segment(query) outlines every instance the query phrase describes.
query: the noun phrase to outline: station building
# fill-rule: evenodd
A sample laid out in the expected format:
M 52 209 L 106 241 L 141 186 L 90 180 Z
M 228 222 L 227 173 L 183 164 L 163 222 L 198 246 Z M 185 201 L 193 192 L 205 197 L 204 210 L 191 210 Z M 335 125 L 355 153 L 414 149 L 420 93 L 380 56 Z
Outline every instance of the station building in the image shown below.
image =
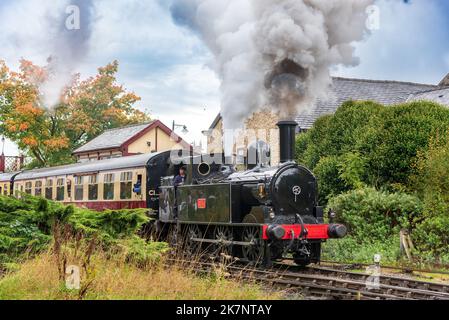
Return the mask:
M 148 123 L 134 125 L 108 130 L 74 151 L 73 154 L 76 158 L 78 162 L 83 162 L 130 156 L 134 155 L 157 152 L 171 150 L 172 148 L 181 149 L 186 149 L 190 150 L 193 147 L 176 134 L 159 120 L 155 120 Z

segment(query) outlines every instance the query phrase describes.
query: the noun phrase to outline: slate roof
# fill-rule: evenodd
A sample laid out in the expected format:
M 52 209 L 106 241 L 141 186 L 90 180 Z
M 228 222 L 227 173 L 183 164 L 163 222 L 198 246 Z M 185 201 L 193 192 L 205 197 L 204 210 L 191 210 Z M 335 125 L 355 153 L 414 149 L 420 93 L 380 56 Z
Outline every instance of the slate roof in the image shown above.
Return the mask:
M 422 84 L 406 82 L 356 79 L 334 77 L 331 92 L 327 101 L 318 101 L 310 111 L 306 111 L 300 114 L 296 119 L 300 129 L 310 129 L 318 117 L 327 114 L 333 114 L 343 102 L 350 100 L 371 100 L 386 105 L 391 105 L 408 101 L 412 95 L 416 95 L 423 92 L 429 92 L 439 88 L 435 85 Z
M 133 137 L 151 125 L 155 121 L 147 123 L 137 125 L 133 125 L 114 129 L 106 130 L 105 132 L 88 142 L 84 145 L 74 151 L 73 153 L 77 153 L 114 148 L 119 148 L 126 142 Z
M 449 105 L 449 87 L 443 88 L 437 85 L 423 84 L 407 82 L 359 79 L 333 77 L 333 82 L 330 94 L 328 100 L 324 101 L 318 100 L 312 108 L 299 114 L 296 120 L 300 129 L 310 129 L 319 117 L 326 114 L 332 114 L 345 102 L 349 100 L 371 100 L 386 105 L 392 105 L 408 101 L 423 100 L 430 100 Z M 209 129 L 213 129 L 221 118 L 219 114 Z
M 419 93 L 411 94 L 408 99 L 407 101 L 415 101 L 426 100 L 435 102 L 444 105 L 449 106 L 449 87 L 444 87 L 446 88 L 442 88 L 435 90 L 427 91 Z

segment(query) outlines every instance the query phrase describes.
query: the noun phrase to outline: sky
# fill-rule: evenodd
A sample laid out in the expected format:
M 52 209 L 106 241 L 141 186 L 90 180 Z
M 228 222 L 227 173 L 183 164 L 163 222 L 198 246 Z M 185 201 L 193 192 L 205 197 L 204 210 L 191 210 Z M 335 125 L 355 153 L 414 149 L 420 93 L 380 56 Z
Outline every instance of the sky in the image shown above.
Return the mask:
M 187 126 L 189 134 L 181 134 L 188 142 L 199 141 L 203 138 L 201 131 L 207 129 L 220 110 L 220 81 L 211 68 L 212 55 L 196 34 L 174 23 L 169 12 L 170 0 L 93 0 L 94 14 L 91 24 L 92 33 L 82 56 L 74 68 L 84 78 L 95 74 L 98 67 L 115 60 L 120 62 L 118 78 L 120 84 L 143 98 L 136 106 L 140 109 L 149 111 L 153 118 L 159 119 L 171 128 L 172 121 Z M 437 84 L 449 71 L 449 0 L 376 0 L 380 15 L 379 28 L 371 31 L 364 41 L 356 44 L 356 55 L 361 59 L 358 66 L 349 68 L 333 67 L 331 75 L 338 76 L 385 80 L 393 80 Z M 14 69 L 22 57 L 43 65 L 54 49 L 54 36 L 50 16 L 60 6 L 66 4 L 67 0 L 0 0 L 0 58 Z M 20 152 L 9 140 L 5 147 L 5 155 L 15 155 Z

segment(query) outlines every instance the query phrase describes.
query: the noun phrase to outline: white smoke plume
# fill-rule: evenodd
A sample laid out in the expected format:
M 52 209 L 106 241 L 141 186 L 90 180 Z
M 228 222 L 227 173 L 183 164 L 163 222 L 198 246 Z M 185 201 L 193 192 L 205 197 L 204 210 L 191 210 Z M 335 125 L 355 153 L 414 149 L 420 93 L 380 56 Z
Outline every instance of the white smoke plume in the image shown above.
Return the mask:
M 267 107 L 280 114 L 281 118 L 292 118 L 302 109 L 308 108 L 316 98 L 326 98 L 331 82 L 330 67 L 337 65 L 353 66 L 358 64 L 358 59 L 354 57 L 353 42 L 362 40 L 366 33 L 367 8 L 375 0 L 184 0 L 176 0 L 171 7 L 171 13 L 175 22 L 190 28 L 200 35 L 214 55 L 214 67 L 221 79 L 221 113 L 225 127 L 238 127 L 255 111 Z
M 51 55 L 48 60 L 47 72 L 49 73 L 49 79 L 40 87 L 43 97 L 44 106 L 49 109 L 54 108 L 60 101 L 61 95 L 65 87 L 71 82 L 73 74 L 88 53 L 89 47 L 89 42 L 92 32 L 93 17 L 94 9 L 93 0 L 66 0 L 64 5 L 60 6 L 56 12 L 47 15 L 49 30 L 48 44 Z

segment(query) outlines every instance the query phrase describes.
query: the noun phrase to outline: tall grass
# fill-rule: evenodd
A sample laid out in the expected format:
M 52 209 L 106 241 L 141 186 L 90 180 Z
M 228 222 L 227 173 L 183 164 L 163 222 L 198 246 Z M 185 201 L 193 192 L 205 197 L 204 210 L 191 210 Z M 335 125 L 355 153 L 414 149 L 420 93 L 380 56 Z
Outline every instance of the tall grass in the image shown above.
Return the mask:
M 129 300 L 167 300 L 178 299 L 195 300 L 199 299 L 212 300 L 221 299 L 230 300 L 251 299 L 260 300 L 281 298 L 280 294 L 271 293 L 254 284 L 245 284 L 221 275 L 215 276 L 198 276 L 193 270 L 181 264 L 177 264 L 167 267 L 167 263 L 162 259 L 156 260 L 142 267 L 127 260 L 124 255 L 116 255 L 112 257 L 106 252 L 97 251 L 91 255 L 88 267 L 82 268 L 81 277 L 81 290 L 68 290 L 65 286 L 65 282 L 60 279 L 56 255 L 49 251 L 30 260 L 23 262 L 17 271 L 9 272 L 0 282 L 0 299 L 29 300 L 76 300 L 80 299 L 95 300 Z M 82 266 L 85 262 L 85 256 L 72 256 L 67 259 L 67 264 Z M 80 293 L 85 287 L 85 292 Z

